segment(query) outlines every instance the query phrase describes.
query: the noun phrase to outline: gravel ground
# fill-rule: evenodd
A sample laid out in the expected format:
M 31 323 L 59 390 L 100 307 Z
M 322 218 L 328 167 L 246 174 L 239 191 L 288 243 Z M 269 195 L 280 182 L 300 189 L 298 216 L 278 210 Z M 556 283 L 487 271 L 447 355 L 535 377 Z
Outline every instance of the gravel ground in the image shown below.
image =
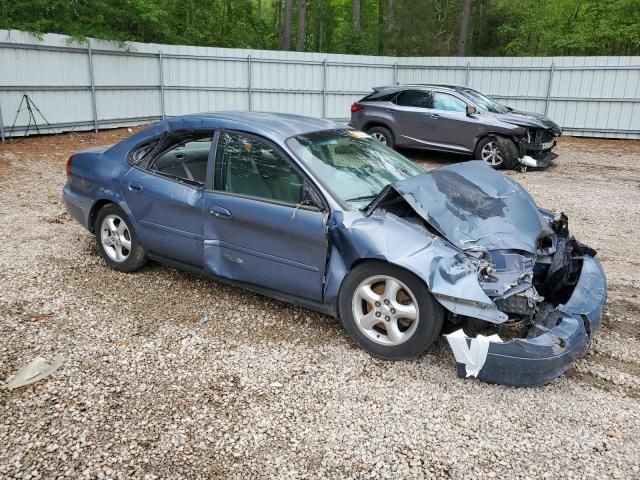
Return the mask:
M 640 283 L 640 142 L 562 139 L 557 162 L 546 172 L 508 173 L 528 187 L 543 207 L 568 213 L 573 234 L 598 250 L 610 282 L 610 297 L 602 327 L 588 355 L 554 383 L 535 390 L 497 386 L 457 378 L 451 352 L 441 339 L 431 353 L 415 361 L 395 363 L 375 360 L 354 346 L 334 319 L 153 263 L 137 274 L 121 274 L 107 268 L 99 256 L 93 237 L 66 215 L 60 195 L 66 158 L 76 149 L 112 142 L 128 134 L 124 129 L 98 134 L 73 134 L 16 141 L 0 148 L 0 477 L 199 478 L 625 478 L 640 477 L 640 300 L 637 294 Z M 4 379 L 39 354 L 49 359 L 61 352 L 67 361 L 51 378 L 13 392 L 2 387 Z M 457 158 L 408 153 L 428 169 Z M 212 320 L 206 325 L 198 321 L 206 311 Z

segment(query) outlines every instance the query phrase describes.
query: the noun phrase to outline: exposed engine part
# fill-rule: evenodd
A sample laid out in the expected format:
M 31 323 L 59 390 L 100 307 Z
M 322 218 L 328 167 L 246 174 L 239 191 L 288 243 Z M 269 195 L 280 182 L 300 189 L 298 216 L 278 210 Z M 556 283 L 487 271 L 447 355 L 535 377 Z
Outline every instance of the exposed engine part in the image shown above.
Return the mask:
M 532 319 L 526 318 L 516 318 L 510 319 L 501 324 L 495 324 L 471 317 L 459 316 L 454 317 L 449 317 L 449 321 L 454 325 L 461 327 L 466 335 L 473 337 L 480 335 L 490 336 L 495 334 L 499 335 L 501 339 L 507 341 L 514 338 L 525 338 L 533 323 Z
M 535 263 L 533 255 L 512 251 L 496 250 L 488 253 L 491 262 L 484 262 L 479 268 L 479 279 L 483 288 L 487 295 L 494 299 L 507 297 L 527 290 L 532 286 L 533 276 L 533 270 Z
M 563 212 L 561 212 L 560 217 L 552 221 L 552 228 L 555 233 L 560 236 L 569 236 L 568 221 L 568 216 Z
M 538 295 L 534 287 L 531 287 L 523 292 L 504 298 L 496 300 L 495 302 L 498 308 L 504 313 L 516 315 L 528 318 L 532 318 L 538 311 L 538 304 L 545 298 L 539 295 Z
M 538 287 L 539 292 L 550 301 L 555 304 L 566 302 L 571 294 L 578 280 L 582 266 L 582 259 L 583 255 L 596 256 L 595 250 L 579 242 L 574 237 L 569 236 L 568 217 L 562 212 L 559 218 L 552 222 L 552 228 L 557 236 L 557 248 L 551 260 L 546 276 Z
M 504 323 L 497 326 L 498 335 L 503 339 L 520 338 L 525 337 L 531 325 L 531 320 L 522 318 L 520 319 L 511 319 Z
M 550 235 L 550 236 L 542 238 L 538 241 L 538 258 L 540 261 L 540 257 L 545 257 L 549 256 L 553 254 L 557 251 L 557 235 Z

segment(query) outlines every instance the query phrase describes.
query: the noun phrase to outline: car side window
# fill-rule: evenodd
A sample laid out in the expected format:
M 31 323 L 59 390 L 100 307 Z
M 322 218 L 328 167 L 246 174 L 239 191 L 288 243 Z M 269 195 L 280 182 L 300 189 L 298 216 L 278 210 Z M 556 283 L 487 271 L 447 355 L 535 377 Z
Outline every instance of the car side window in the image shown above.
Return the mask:
M 406 90 L 401 92 L 398 96 L 396 100 L 396 104 L 401 106 L 405 106 L 421 108 L 431 108 L 431 98 L 429 92 L 425 91 L 417 90 Z
M 168 139 L 169 146 L 157 157 L 153 160 L 149 167 L 150 171 L 188 183 L 200 186 L 204 186 L 206 179 L 206 174 L 209 154 L 214 133 L 194 132 L 187 134 L 180 134 Z
M 157 138 L 137 146 L 130 154 L 128 158 L 129 163 L 133 165 L 138 165 L 142 164 L 153 151 L 161 140 Z
M 440 92 L 433 92 L 433 109 L 438 110 L 450 111 L 457 112 L 466 112 L 466 103 L 456 97 L 452 95 Z
M 304 181 L 288 160 L 266 142 L 255 136 L 239 132 L 222 132 L 219 138 L 216 151 L 214 183 L 214 190 L 240 194 L 294 204 L 302 202 Z

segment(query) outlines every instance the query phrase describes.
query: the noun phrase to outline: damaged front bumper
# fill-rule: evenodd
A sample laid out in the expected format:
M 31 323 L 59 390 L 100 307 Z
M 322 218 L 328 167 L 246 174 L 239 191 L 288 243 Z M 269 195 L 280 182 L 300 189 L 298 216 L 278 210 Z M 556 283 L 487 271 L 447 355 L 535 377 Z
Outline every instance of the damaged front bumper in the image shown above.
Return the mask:
M 524 155 L 520 158 L 518 160 L 521 166 L 540 169 L 544 169 L 548 167 L 554 159 L 558 157 L 557 154 L 550 151 L 542 152 L 536 159 L 528 155 Z
M 569 300 L 555 309 L 558 314 L 547 317 L 552 319 L 552 324 L 532 326 L 529 336 L 504 342 L 490 337 L 471 338 L 465 335 L 448 335 L 447 338 L 456 358 L 458 374 L 461 377 L 475 376 L 480 380 L 492 383 L 520 386 L 533 386 L 546 384 L 559 376 L 566 371 L 574 360 L 584 354 L 588 347 L 593 333 L 599 328 L 607 293 L 607 281 L 602 267 L 596 258 L 585 256 L 582 261 L 582 268 L 578 282 Z
M 543 169 L 547 168 L 550 164 L 558 155 L 551 151 L 556 145 L 558 136 L 551 131 L 538 131 L 536 132 L 528 132 L 527 137 L 519 142 L 519 155 L 518 162 L 522 168 L 526 168 Z

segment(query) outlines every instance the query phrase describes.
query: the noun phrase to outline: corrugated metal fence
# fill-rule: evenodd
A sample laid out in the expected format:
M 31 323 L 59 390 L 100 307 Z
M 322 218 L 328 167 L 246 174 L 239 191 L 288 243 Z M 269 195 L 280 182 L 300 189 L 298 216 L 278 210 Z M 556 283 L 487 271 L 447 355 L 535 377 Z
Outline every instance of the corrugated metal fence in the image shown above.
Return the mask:
M 276 111 L 347 120 L 350 104 L 371 91 L 371 87 L 396 83 L 439 83 L 467 85 L 489 95 L 514 108 L 548 114 L 570 135 L 624 138 L 640 138 L 640 57 L 521 57 L 487 58 L 437 57 L 405 58 L 247 50 L 131 43 L 121 48 L 111 43 L 92 40 L 84 44 L 72 43 L 68 36 L 49 34 L 40 39 L 23 32 L 0 30 L 0 125 L 3 138 L 33 133 L 36 127 L 29 125 L 29 112 L 23 96 L 27 96 L 52 126 L 46 127 L 37 110 L 33 112 L 40 132 L 98 129 L 138 124 L 165 117 L 197 112 L 229 110 Z

